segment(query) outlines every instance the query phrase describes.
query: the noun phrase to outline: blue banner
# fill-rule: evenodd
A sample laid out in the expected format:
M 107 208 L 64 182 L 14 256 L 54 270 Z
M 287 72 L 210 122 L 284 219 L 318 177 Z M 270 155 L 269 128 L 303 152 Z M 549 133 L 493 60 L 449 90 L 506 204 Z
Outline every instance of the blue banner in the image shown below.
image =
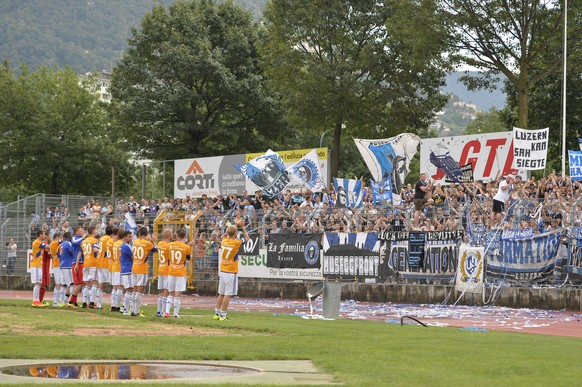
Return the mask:
M 392 204 L 392 184 L 390 175 L 380 182 L 376 182 L 370 179 L 370 186 L 372 190 L 373 200 L 374 204 L 378 204 L 382 206 L 387 206 Z
M 265 155 L 257 157 L 246 163 L 241 165 L 236 164 L 233 166 L 246 176 L 256 185 L 257 185 L 268 198 L 272 198 L 284 190 L 290 181 L 289 176 L 282 159 L 278 154 L 268 149 Z
M 569 150 L 569 160 L 570 178 L 574 181 L 578 180 L 582 180 L 582 151 L 575 151 Z
M 359 180 L 344 179 L 338 178 L 334 178 L 334 185 L 336 193 L 336 206 L 342 208 L 351 208 L 358 207 L 362 206 L 362 195 L 363 197 L 362 182 Z
M 501 278 L 508 281 L 526 283 L 547 281 L 552 274 L 558 259 L 558 254 L 561 240 L 564 230 L 560 230 L 534 235 L 529 237 L 521 233 L 506 234 L 500 238 L 498 248 L 492 248 L 492 246 L 486 251 L 487 273 L 492 276 Z

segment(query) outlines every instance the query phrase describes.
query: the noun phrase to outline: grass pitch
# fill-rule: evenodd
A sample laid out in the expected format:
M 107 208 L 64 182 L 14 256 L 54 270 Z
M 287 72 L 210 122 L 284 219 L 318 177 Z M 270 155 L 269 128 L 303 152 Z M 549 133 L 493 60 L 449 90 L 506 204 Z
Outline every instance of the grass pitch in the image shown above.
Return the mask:
M 310 320 L 268 313 L 229 312 L 230 322 L 212 321 L 212 310 L 182 309 L 182 319 L 155 319 L 155 308 L 143 307 L 146 318 L 126 317 L 118 313 L 81 309 L 74 310 L 53 308 L 33 309 L 28 301 L 0 300 L 0 357 L 33 359 L 192 360 L 311 360 L 321 371 L 333 375 L 339 384 L 368 386 L 391 385 L 453 386 L 458 385 L 505 385 L 518 386 L 577 385 L 582 379 L 582 369 L 577 365 L 582 349 L 582 339 L 495 331 L 483 332 L 462 331 L 457 328 L 402 326 L 373 321 L 338 320 L 334 321 Z

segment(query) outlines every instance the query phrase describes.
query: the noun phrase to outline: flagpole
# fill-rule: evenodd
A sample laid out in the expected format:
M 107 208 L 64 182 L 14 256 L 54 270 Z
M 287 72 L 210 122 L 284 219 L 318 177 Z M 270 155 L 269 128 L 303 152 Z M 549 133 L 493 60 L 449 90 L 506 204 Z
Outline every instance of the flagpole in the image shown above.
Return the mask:
M 567 0 L 564 0 L 564 26 L 563 59 L 563 85 L 562 96 L 563 100 L 562 105 L 562 176 L 566 176 L 566 170 L 565 166 L 566 158 L 566 99 L 567 65 L 567 4 L 568 4 Z

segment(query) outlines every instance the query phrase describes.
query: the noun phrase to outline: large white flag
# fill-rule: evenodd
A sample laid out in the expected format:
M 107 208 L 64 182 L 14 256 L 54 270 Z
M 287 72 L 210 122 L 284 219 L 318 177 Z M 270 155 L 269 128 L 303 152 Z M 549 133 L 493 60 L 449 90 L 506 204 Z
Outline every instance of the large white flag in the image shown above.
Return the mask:
M 536 130 L 522 129 L 514 127 L 513 129 L 514 145 L 514 167 L 519 170 L 542 170 L 546 168 L 548 137 L 549 128 Z
M 319 191 L 323 188 L 325 188 L 323 181 L 320 165 L 316 149 L 313 149 L 297 162 L 289 167 L 288 166 L 287 170 L 292 178 L 290 184 L 294 184 L 295 180 L 299 182 L 301 186 L 306 186 L 313 192 Z
M 468 244 L 462 244 L 459 251 L 459 257 L 455 285 L 455 290 L 468 293 L 481 293 L 483 285 L 484 259 L 484 247 L 475 247 Z
M 392 182 L 393 202 L 398 205 L 400 201 L 400 193 L 406 177 L 409 171 L 410 163 L 417 151 L 417 147 L 421 140 L 416 134 L 404 133 L 390 138 L 373 140 L 359 139 L 354 139 L 355 143 L 371 173 L 374 180 L 379 182 L 390 176 Z

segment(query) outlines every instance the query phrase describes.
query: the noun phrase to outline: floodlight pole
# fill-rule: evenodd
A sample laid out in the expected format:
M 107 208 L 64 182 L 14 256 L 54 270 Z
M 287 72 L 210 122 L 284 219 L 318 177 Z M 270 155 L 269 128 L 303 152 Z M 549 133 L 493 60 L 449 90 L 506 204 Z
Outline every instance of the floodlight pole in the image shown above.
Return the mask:
M 562 106 L 562 176 L 566 176 L 566 169 L 565 165 L 566 161 L 566 104 L 567 98 L 566 93 L 567 87 L 566 82 L 567 84 L 567 4 L 568 4 L 567 0 L 564 0 L 564 30 L 563 53 L 563 75 Z

